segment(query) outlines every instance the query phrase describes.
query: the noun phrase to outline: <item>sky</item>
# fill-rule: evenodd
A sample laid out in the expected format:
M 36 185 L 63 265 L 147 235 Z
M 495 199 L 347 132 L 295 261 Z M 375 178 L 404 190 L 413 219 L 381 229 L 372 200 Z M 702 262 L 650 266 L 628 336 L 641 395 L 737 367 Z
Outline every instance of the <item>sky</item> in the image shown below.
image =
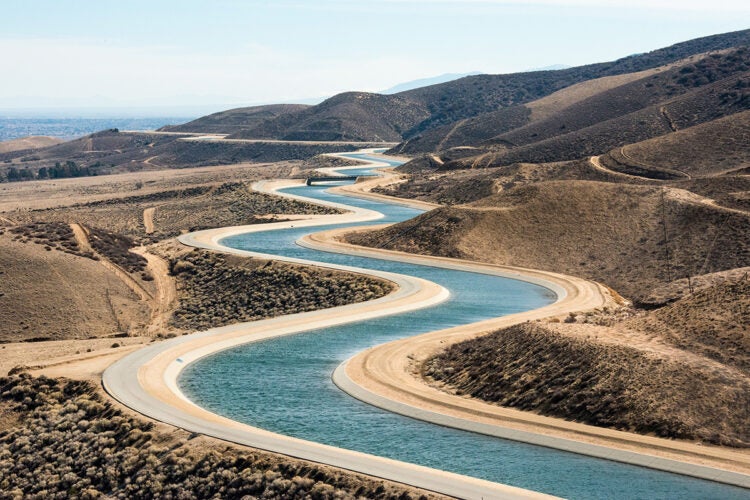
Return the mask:
M 702 36 L 750 28 L 750 3 L 746 0 L 709 1 L 689 0 L 399 0 L 278 0 L 274 1 L 234 0 L 2 0 L 0 19 L 0 59 L 4 65 L 0 80 L 0 112 L 22 108 L 124 109 L 140 115 L 149 110 L 216 110 L 263 103 L 311 101 L 349 90 L 379 91 L 403 82 L 448 73 L 508 73 L 560 64 L 571 66 L 611 60 Z

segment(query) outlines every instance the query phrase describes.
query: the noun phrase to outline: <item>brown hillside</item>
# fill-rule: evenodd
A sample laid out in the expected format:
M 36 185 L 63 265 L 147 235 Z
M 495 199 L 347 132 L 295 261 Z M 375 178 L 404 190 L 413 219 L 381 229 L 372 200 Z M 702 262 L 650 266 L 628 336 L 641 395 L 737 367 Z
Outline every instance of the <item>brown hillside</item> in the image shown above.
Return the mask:
M 490 402 L 591 424 L 666 437 L 703 440 L 711 443 L 746 447 L 750 445 L 750 412 L 750 281 L 746 272 L 732 275 L 725 273 L 709 275 L 700 289 L 663 308 L 647 313 L 624 310 L 613 311 L 605 310 L 570 315 L 563 323 L 526 323 L 453 345 L 426 362 L 422 371 L 428 380 L 451 392 L 472 396 Z
M 522 146 L 590 127 L 596 124 L 629 114 L 665 101 L 670 101 L 697 88 L 709 85 L 732 77 L 736 78 L 730 83 L 735 84 L 738 77 L 747 80 L 747 72 L 750 68 L 750 50 L 742 48 L 732 51 L 710 55 L 693 62 L 655 73 L 645 72 L 646 76 L 603 91 L 558 110 L 544 118 L 519 129 L 499 135 L 489 142 L 507 145 Z M 678 112 L 673 112 L 676 120 L 682 115 Z
M 595 64 L 556 71 L 547 71 L 501 75 L 479 75 L 467 77 L 447 83 L 416 89 L 399 94 L 410 100 L 429 106 L 430 116 L 403 135 L 409 141 L 427 130 L 443 126 L 451 127 L 461 120 L 495 112 L 503 108 L 530 102 L 575 84 L 592 79 L 638 72 L 667 65 L 699 54 L 750 45 L 750 29 L 692 40 L 647 53 L 626 57 L 612 62 Z M 398 145 L 393 151 L 403 151 L 412 154 L 434 151 L 435 141 L 425 141 L 422 148 L 418 143 Z
M 52 146 L 64 142 L 62 139 L 44 136 L 32 136 L 23 138 L 0 142 L 0 154 L 35 149 Z
M 726 211 L 694 200 L 671 188 L 583 181 L 555 181 L 524 186 L 491 196 L 471 204 L 437 209 L 412 220 L 373 233 L 350 235 L 352 243 L 555 271 L 586 277 L 605 283 L 624 295 L 636 299 L 645 297 L 651 288 L 678 278 L 750 265 L 750 216 Z
M 656 336 L 680 348 L 734 367 L 750 375 L 750 281 L 746 273 L 742 278 L 727 281 L 698 291 L 672 304 L 652 312 L 646 316 L 624 322 L 624 327 Z
M 412 198 L 449 205 L 473 202 L 490 195 L 525 185 L 552 180 L 588 180 L 619 183 L 642 184 L 657 184 L 651 179 L 625 176 L 619 173 L 595 168 L 589 160 L 540 164 L 518 163 L 500 167 L 475 168 L 452 170 L 447 170 L 436 160 L 437 156 L 426 156 L 411 161 L 396 170 L 409 175 L 401 182 L 374 189 L 374 191 L 388 195 L 406 198 Z M 749 185 L 742 191 L 750 191 L 750 178 L 747 182 L 741 182 L 734 184 L 716 182 L 708 197 L 716 199 L 726 206 L 735 206 L 736 202 L 728 203 L 728 192 L 738 191 L 741 186 Z M 674 185 L 688 190 L 692 187 L 678 183 Z M 704 179 L 705 183 L 712 179 Z
M 673 63 L 695 55 L 750 44 L 750 29 L 692 40 L 647 53 L 630 56 L 611 62 L 594 64 L 557 71 L 541 71 L 500 75 L 474 75 L 449 82 L 415 89 L 388 96 L 356 92 L 349 92 L 337 95 L 319 105 L 269 118 L 254 126 L 260 116 L 251 113 L 245 125 L 241 115 L 224 117 L 235 125 L 248 128 L 233 135 L 238 138 L 266 138 L 296 140 L 341 140 L 392 141 L 410 140 L 431 129 L 443 126 L 453 128 L 463 120 L 530 102 L 576 84 L 594 79 L 640 72 Z M 433 151 L 438 141 L 426 141 L 422 147 L 418 141 L 409 147 L 409 153 Z M 520 119 L 514 126 L 524 125 L 524 112 L 522 108 L 514 118 Z M 218 124 L 222 116 L 203 120 L 204 125 Z M 503 126 L 504 121 L 497 116 L 492 123 Z M 403 144 L 395 149 L 408 151 Z M 471 135 L 465 130 L 462 135 Z
M 314 107 L 281 116 L 265 122 L 257 127 L 234 134 L 230 138 L 273 138 L 288 140 L 335 141 L 341 140 L 354 141 L 400 141 L 402 132 L 428 116 L 427 111 L 424 106 L 399 96 L 374 94 L 361 92 L 347 92 L 333 97 Z
M 363 145 L 334 144 L 259 142 L 190 141 L 184 140 L 187 136 L 107 130 L 78 139 L 39 150 L 0 154 L 0 181 L 4 181 L 9 169 L 28 170 L 35 174 L 42 168 L 50 169 L 58 163 L 74 162 L 80 167 L 87 167 L 93 176 L 125 172 L 233 164 L 248 162 L 263 163 L 290 160 L 303 160 L 319 154 L 355 150 Z
M 8 231 L 0 237 L 0 320 L 0 342 L 12 342 L 34 339 L 82 339 L 115 335 L 125 333 L 128 325 L 144 325 L 148 320 L 148 307 L 116 275 L 96 261 L 56 249 L 46 250 L 45 245 L 15 241 L 19 236 Z
M 701 177 L 735 172 L 750 167 L 750 111 L 744 111 L 719 119 L 645 141 L 631 144 L 610 152 L 602 159 L 610 168 L 625 171 L 635 168 L 657 171 L 661 169 L 677 170 L 695 177 Z
M 575 84 L 524 105 L 516 105 L 456 122 L 448 125 L 428 130 L 417 136 L 408 140 L 399 147 L 399 151 L 407 154 L 423 151 L 443 151 L 452 147 L 481 143 L 499 135 L 522 127 L 530 123 L 548 120 L 572 106 L 592 97 L 634 81 L 642 79 L 672 68 L 673 65 L 683 65 L 691 63 L 708 55 L 702 54 L 667 66 L 613 76 L 598 78 Z
M 205 116 L 184 124 L 162 127 L 161 131 L 227 134 L 233 134 L 256 127 L 264 121 L 290 113 L 301 111 L 310 106 L 294 104 L 279 104 L 238 108 L 220 112 Z
M 750 50 L 742 48 L 732 51 L 710 55 L 696 62 L 661 72 L 606 91 L 574 104 L 546 118 L 501 134 L 483 144 L 482 149 L 471 156 L 447 164 L 446 168 L 465 168 L 470 165 L 493 166 L 521 162 L 546 162 L 579 159 L 586 156 L 602 154 L 614 148 L 660 136 L 747 110 L 750 104 Z
M 590 325 L 543 325 L 525 323 L 449 347 L 446 351 L 427 361 L 423 368 L 424 376 L 441 384 L 444 389 L 506 406 L 590 424 L 663 437 L 700 440 L 715 444 L 745 447 L 750 445 L 750 377 L 715 362 L 674 349 L 665 348 L 641 338 L 623 338 L 615 329 Z M 637 339 L 637 346 L 627 345 Z

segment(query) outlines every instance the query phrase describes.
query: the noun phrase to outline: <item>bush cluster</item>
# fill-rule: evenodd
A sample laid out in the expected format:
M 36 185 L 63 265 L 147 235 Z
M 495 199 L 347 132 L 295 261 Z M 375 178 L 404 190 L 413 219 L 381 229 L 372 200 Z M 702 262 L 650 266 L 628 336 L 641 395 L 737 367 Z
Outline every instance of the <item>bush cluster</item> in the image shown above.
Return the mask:
M 405 488 L 323 466 L 261 452 L 227 447 L 220 450 L 202 449 L 191 441 L 156 434 L 152 424 L 124 414 L 102 399 L 92 383 L 40 377 L 36 378 L 23 374 L 0 379 L 0 406 L 5 417 L 0 428 L 0 499 L 101 498 L 142 499 L 151 498 L 178 499 L 200 498 L 329 499 L 367 498 L 404 500 L 418 498 Z
M 742 447 L 750 447 L 750 385 L 710 366 L 701 366 L 656 355 L 627 346 L 598 343 L 581 337 L 561 334 L 547 327 L 526 323 L 495 332 L 483 337 L 455 344 L 427 361 L 424 373 L 428 378 L 446 385 L 449 390 L 506 406 L 600 426 L 670 438 L 695 439 L 715 444 Z
M 145 271 L 148 263 L 146 259 L 142 256 L 129 251 L 129 249 L 135 246 L 134 241 L 126 236 L 95 228 L 89 228 L 89 240 L 92 247 L 99 253 L 105 256 L 112 262 L 124 269 L 130 273 L 139 273 Z
M 170 260 L 170 272 L 177 277 L 180 294 L 180 305 L 173 317 L 173 325 L 179 328 L 200 330 L 235 322 L 241 322 L 332 307 L 374 299 L 391 292 L 392 286 L 388 283 L 363 276 L 309 269 L 298 266 L 244 259 L 198 250 Z
M 9 229 L 10 233 L 16 235 L 13 239 L 24 243 L 31 242 L 45 246 L 47 250 L 57 249 L 67 253 L 91 258 L 92 254 L 81 250 L 76 240 L 72 229 L 68 224 L 60 222 L 32 222 L 32 223 L 15 226 Z

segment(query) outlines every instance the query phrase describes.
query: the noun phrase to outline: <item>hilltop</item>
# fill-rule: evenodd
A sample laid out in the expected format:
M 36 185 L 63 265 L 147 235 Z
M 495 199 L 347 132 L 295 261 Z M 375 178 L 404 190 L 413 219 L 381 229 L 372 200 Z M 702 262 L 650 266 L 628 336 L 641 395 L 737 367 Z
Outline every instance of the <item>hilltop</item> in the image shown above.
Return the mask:
M 238 108 L 212 114 L 181 125 L 173 125 L 162 127 L 159 131 L 204 133 L 219 134 L 233 134 L 256 127 L 264 121 L 278 117 L 286 114 L 304 110 L 309 107 L 307 105 L 291 104 L 279 104 L 277 105 L 269 105 Z
M 675 63 L 688 64 L 699 55 L 750 45 L 750 29 L 736 32 L 699 38 L 643 54 L 633 55 L 614 61 L 558 70 L 537 71 L 500 75 L 472 75 L 446 82 L 387 95 L 358 92 L 348 92 L 337 95 L 315 106 L 300 108 L 243 108 L 209 116 L 168 130 L 198 131 L 199 125 L 230 133 L 237 138 L 296 140 L 324 140 L 405 141 L 393 150 L 409 154 L 433 151 L 447 145 L 476 143 L 525 125 L 543 115 L 542 106 L 525 106 L 563 89 L 592 80 L 611 78 L 600 90 L 626 83 L 636 77 L 612 78 L 618 76 L 638 74 L 643 78 L 658 68 L 664 70 Z M 450 138 L 459 130 L 460 134 L 455 140 Z
M 63 142 L 63 140 L 57 138 L 45 136 L 31 136 L 27 137 L 0 142 L 0 154 L 22 151 L 27 151 L 55 145 Z

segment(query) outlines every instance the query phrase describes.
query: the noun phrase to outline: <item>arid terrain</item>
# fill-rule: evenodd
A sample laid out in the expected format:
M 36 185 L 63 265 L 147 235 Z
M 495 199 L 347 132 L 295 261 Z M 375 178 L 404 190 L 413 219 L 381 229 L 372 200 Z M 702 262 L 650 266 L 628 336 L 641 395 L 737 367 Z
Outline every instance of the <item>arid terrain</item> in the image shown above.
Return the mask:
M 343 160 L 321 157 L 308 162 L 222 167 L 3 184 L 0 188 L 0 325 L 0 374 L 33 372 L 0 379 L 0 488 L 11 498 L 20 494 L 33 498 L 75 494 L 83 498 L 167 495 L 293 498 L 438 498 L 432 494 L 301 461 L 230 445 L 148 421 L 113 403 L 98 389 L 102 370 L 115 359 L 149 343 L 206 328 L 379 298 L 393 289 L 390 283 L 362 276 L 188 249 L 173 237 L 194 229 L 266 222 L 337 211 L 251 191 L 250 184 L 256 180 L 293 174 L 297 170 L 345 164 Z M 76 428 L 75 439 L 57 439 L 62 428 Z M 44 455 L 44 460 L 10 460 L 19 453 L 28 458 Z M 109 468 L 99 468 L 102 456 L 108 457 Z M 39 373 L 83 379 L 47 378 Z M 53 450 L 48 445 L 49 438 L 58 443 Z
M 136 417 L 114 404 L 91 382 L 18 375 L 0 379 L 0 486 L 3 498 L 44 498 L 68 496 L 90 499 L 105 496 L 115 498 L 261 498 L 276 499 L 299 498 L 330 499 L 430 499 L 443 497 L 426 492 L 321 465 L 231 445 Z M 15 456 L 26 457 L 16 461 Z
M 420 367 L 426 381 L 451 393 L 568 420 L 644 434 L 744 448 L 750 443 L 747 428 L 750 387 L 746 363 L 750 347 L 750 209 L 750 152 L 747 48 L 693 55 L 660 68 L 581 82 L 518 108 L 510 107 L 423 134 L 416 142 L 432 140 L 433 150 L 398 168 L 402 182 L 375 189 L 381 194 L 424 200 L 444 205 L 412 220 L 370 233 L 351 233 L 346 240 L 353 244 L 559 272 L 595 280 L 622 297 L 620 309 L 578 312 L 561 321 L 525 323 L 447 348 Z
M 233 109 L 153 132 L 106 130 L 67 142 L 33 138 L 0 144 L 0 376 L 0 448 L 0 489 L 12 497 L 82 496 L 254 496 L 268 498 L 421 498 L 426 494 L 350 473 L 230 445 L 150 422 L 113 403 L 98 387 L 107 364 L 145 344 L 211 327 L 369 300 L 390 293 L 393 284 L 363 276 L 189 249 L 174 237 L 199 229 L 270 222 L 337 210 L 252 191 L 252 182 L 276 178 L 303 178 L 319 169 L 354 164 L 324 153 L 356 150 L 362 140 L 374 147 L 385 143 L 412 160 L 397 169 L 398 181 L 377 183 L 376 194 L 430 202 L 426 214 L 389 227 L 344 236 L 347 243 L 562 273 L 599 282 L 619 305 L 521 324 L 449 346 L 417 368 L 415 379 L 451 394 L 557 418 L 636 433 L 740 449 L 750 446 L 750 47 L 750 29 L 690 41 L 609 62 L 561 70 L 474 76 L 391 95 L 347 91 L 314 106 L 280 105 Z

